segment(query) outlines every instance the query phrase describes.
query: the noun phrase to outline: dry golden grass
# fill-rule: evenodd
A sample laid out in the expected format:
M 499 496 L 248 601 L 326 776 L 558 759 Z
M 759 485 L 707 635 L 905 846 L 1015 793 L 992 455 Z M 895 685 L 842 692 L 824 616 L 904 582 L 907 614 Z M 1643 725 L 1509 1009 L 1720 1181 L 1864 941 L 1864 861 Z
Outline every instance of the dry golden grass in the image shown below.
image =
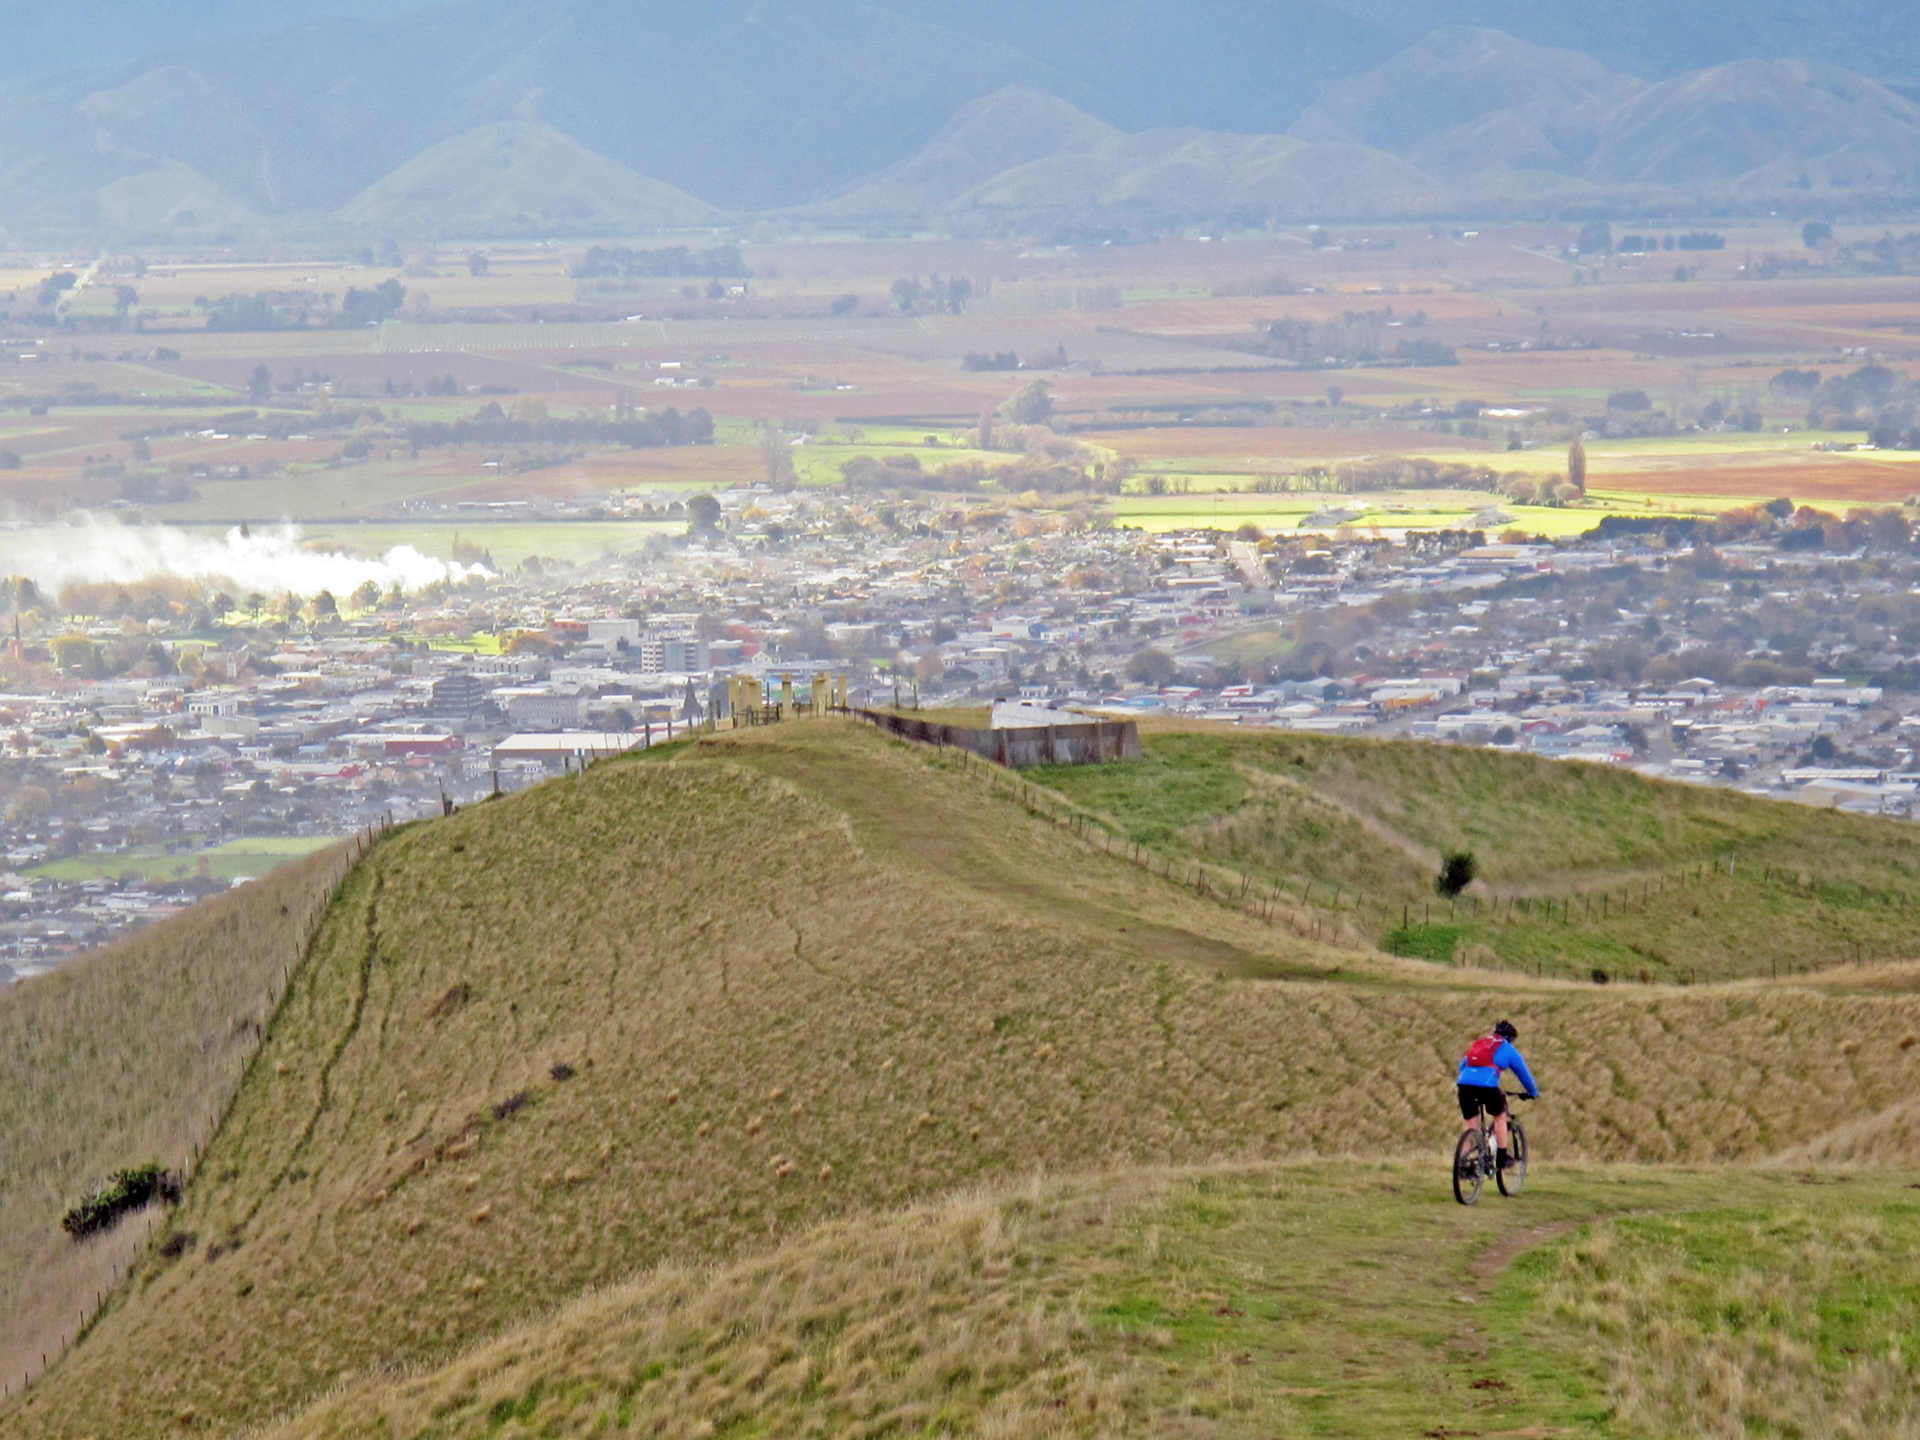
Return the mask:
M 610 1429 L 687 1440 L 733 1432 L 819 1437 L 896 1432 L 1020 1436 L 1145 1433 L 1142 1398 L 1145 1363 L 1110 1368 L 1093 1364 L 1091 1327 L 1076 1305 L 1080 1266 L 1049 1264 L 1050 1252 L 1081 1241 L 1088 1218 L 1111 1216 L 1147 1187 L 1137 1181 L 1114 1194 L 1035 1185 L 1020 1199 L 971 1195 L 885 1217 L 828 1223 L 760 1258 L 717 1270 L 667 1266 L 644 1279 L 590 1295 L 548 1319 L 523 1327 L 436 1371 L 396 1384 L 384 1376 L 359 1383 L 275 1433 L 302 1437 L 496 1434 L 589 1435 Z
M 176 1260 L 149 1255 L 83 1346 L 0 1422 L 1 1436 L 170 1434 L 185 1410 L 216 1432 L 305 1404 L 348 1372 L 442 1362 L 510 1321 L 657 1264 L 695 1264 L 759 1253 L 811 1225 L 1029 1174 L 1247 1158 L 1430 1153 L 1458 1126 L 1450 1081 L 1461 1043 L 1501 1011 L 1515 1017 L 1548 1095 L 1532 1125 L 1543 1155 L 1665 1160 L 1759 1158 L 1915 1094 L 1920 997 L 1892 991 L 1748 986 L 1690 992 L 1524 984 L 1312 945 L 1102 853 L 930 755 L 849 724 L 811 723 L 750 732 L 613 764 L 390 837 L 350 877 L 173 1226 L 194 1240 Z
M 344 846 L 284 866 L 272 875 L 0 995 L 0 1259 L 0 1381 L 17 1393 L 24 1374 L 41 1370 L 41 1355 L 56 1357 L 100 1292 L 109 1290 L 145 1242 L 154 1214 L 125 1220 L 118 1228 L 76 1244 L 59 1227 L 63 1210 L 118 1168 L 151 1160 L 180 1168 L 209 1137 L 257 1043 L 284 969 L 295 962 L 313 916 L 347 863 Z

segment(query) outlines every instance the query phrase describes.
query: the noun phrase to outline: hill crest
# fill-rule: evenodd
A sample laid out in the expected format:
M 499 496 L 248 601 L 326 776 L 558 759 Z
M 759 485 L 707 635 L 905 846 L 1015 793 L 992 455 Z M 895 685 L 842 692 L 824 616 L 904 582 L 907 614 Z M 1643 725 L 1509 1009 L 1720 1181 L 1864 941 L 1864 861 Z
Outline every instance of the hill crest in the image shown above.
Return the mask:
M 338 214 L 351 224 L 397 226 L 414 232 L 433 229 L 549 231 L 556 228 L 653 229 L 699 224 L 718 217 L 714 208 L 669 185 L 645 177 L 593 151 L 554 127 L 518 118 L 478 127 L 427 149 L 358 194 Z
M 1083 1171 L 1315 1153 L 1422 1154 L 1457 1125 L 1447 1084 L 1459 1037 L 1508 1012 L 1529 1036 L 1529 1057 L 1568 1102 L 1539 1116 L 1539 1142 L 1557 1156 L 1683 1160 L 1759 1156 L 1904 1101 L 1916 1082 L 1920 995 L 1830 984 L 1597 988 L 1320 944 L 1205 886 L 1135 864 L 1131 846 L 1094 847 L 1020 803 L 1045 773 L 1019 780 L 824 720 L 738 732 L 618 761 L 386 837 L 342 888 L 169 1232 L 75 1351 L 0 1420 L 6 1437 L 171 1434 L 188 1408 L 199 1425 L 232 1430 L 306 1403 L 350 1371 L 439 1363 L 506 1323 L 660 1262 L 702 1263 L 752 1254 L 823 1219 L 889 1208 L 1039 1170 Z M 1272 755 L 1182 756 L 1153 740 L 1161 758 L 1086 773 L 1151 805 L 1176 795 L 1203 823 L 1153 831 L 1172 857 L 1217 844 L 1252 867 L 1288 837 L 1313 837 L 1329 864 L 1352 842 L 1331 811 L 1300 811 L 1234 766 L 1303 774 L 1337 800 L 1354 785 L 1451 784 L 1462 824 L 1504 814 L 1512 865 L 1535 840 L 1499 797 L 1585 782 L 1581 770 L 1435 747 L 1281 740 Z M 1548 816 L 1570 861 L 1769 841 L 1765 826 L 1700 811 L 1700 794 L 1604 772 Z M 1871 823 L 1777 806 L 1790 826 L 1877 839 Z M 1313 913 L 1351 936 L 1367 923 L 1323 884 Z M 1659 1093 L 1621 1094 L 1607 1078 L 1643 1066 L 1664 1076 Z M 1845 1067 L 1802 1063 L 1844 1035 L 1859 1058 Z M 1690 1037 L 1685 1068 L 1668 1054 L 1675 1030 Z M 1377 1103 L 1328 1106 L 1351 1087 Z M 1256 804 L 1222 789 L 1237 774 Z M 1305 1057 L 1290 1037 L 1321 1037 Z

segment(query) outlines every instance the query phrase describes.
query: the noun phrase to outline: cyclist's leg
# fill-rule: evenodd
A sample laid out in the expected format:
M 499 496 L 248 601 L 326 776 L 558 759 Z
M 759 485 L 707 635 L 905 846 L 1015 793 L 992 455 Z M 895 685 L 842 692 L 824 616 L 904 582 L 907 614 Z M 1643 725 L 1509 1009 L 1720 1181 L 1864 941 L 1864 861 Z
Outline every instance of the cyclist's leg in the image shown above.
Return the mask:
M 1497 1147 L 1502 1152 L 1508 1151 L 1509 1147 L 1508 1118 L 1504 1111 L 1494 1116 L 1493 1125 Z

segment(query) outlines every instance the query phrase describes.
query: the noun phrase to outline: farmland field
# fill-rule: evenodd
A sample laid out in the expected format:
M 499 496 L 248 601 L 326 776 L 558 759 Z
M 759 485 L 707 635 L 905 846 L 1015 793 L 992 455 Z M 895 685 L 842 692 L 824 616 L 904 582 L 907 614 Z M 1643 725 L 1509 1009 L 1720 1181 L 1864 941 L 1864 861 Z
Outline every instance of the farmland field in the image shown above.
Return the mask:
M 923 464 L 1005 465 L 1006 452 L 976 449 L 979 418 L 1037 379 L 1051 389 L 1053 423 L 1124 478 L 1115 516 L 1153 530 L 1223 520 L 1297 530 L 1299 497 L 1349 490 L 1352 470 L 1416 460 L 1538 479 L 1562 473 L 1569 442 L 1589 428 L 1587 500 L 1569 507 L 1517 507 L 1516 528 L 1550 537 L 1589 528 L 1607 513 L 1695 514 L 1784 495 L 1816 505 L 1899 504 L 1920 491 L 1920 451 L 1852 449 L 1865 433 L 1810 429 L 1805 399 L 1773 383 L 1785 371 L 1831 377 L 1871 363 L 1900 367 L 1920 358 L 1920 287 L 1902 277 L 1752 279 L 1744 258 L 1792 254 L 1798 235 L 1783 219 L 1726 225 L 1727 249 L 1693 254 L 1683 282 L 1659 256 L 1616 256 L 1604 265 L 1569 265 L 1561 228 L 1519 223 L 1456 233 L 1422 225 L 1335 226 L 1316 247 L 1289 231 L 1033 252 L 961 240 L 879 240 L 773 233 L 742 245 L 753 278 L 741 297 L 688 298 L 679 282 L 577 279 L 567 246 L 491 245 L 487 274 L 470 274 L 462 246 L 430 247 L 400 268 L 293 259 L 244 263 L 153 256 L 140 282 L 139 333 L 46 339 L 0 369 L 0 405 L 45 411 L 7 422 L 0 443 L 20 464 L 0 471 L 0 498 L 24 518 L 74 506 L 113 506 L 131 517 L 185 525 L 292 519 L 311 525 L 367 524 L 438 547 L 465 507 L 517 499 L 548 506 L 763 480 L 762 427 L 788 432 L 801 486 L 834 486 L 849 458 L 913 453 Z M 707 411 L 714 444 L 640 449 L 604 443 L 410 444 L 409 426 L 457 421 L 491 403 L 574 420 L 624 407 Z M 315 306 L 390 279 L 407 290 L 398 312 L 375 327 L 242 331 L 205 329 L 208 305 L 224 296 L 310 296 Z M 1300 365 L 1265 348 L 1269 325 L 1365 328 L 1389 353 L 1409 335 L 1430 346 L 1414 358 Z M 889 290 L 896 279 L 931 273 L 972 277 L 974 300 L 962 313 L 903 313 Z M 1394 529 L 1456 526 L 1468 500 L 1387 483 Z M 96 283 L 73 293 L 74 318 L 108 315 L 113 291 Z M 496 558 L 559 548 L 502 541 Z M 1248 505 L 1237 493 L 1257 487 L 1287 497 Z M 1648 416 L 1638 439 L 1619 417 Z

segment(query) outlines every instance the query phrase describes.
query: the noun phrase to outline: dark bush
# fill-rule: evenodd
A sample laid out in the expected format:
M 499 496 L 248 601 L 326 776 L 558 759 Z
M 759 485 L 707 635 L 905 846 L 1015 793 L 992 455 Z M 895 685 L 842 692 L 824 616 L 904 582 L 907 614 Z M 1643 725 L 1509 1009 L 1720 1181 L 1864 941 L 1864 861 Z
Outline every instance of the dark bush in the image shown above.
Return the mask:
M 1456 897 L 1472 883 L 1476 874 L 1476 862 L 1471 852 L 1453 852 L 1444 856 L 1441 870 L 1435 881 L 1436 892 L 1444 897 L 1451 898 Z
M 178 1204 L 182 1192 L 180 1179 L 155 1161 L 140 1166 L 116 1172 L 101 1191 L 87 1195 L 63 1216 L 61 1227 L 77 1239 L 109 1229 L 125 1214 L 143 1208 L 157 1199 L 168 1204 Z
M 557 1082 L 563 1082 L 572 1078 L 576 1073 L 575 1068 L 565 1062 L 557 1062 L 550 1068 L 550 1076 Z
M 526 1106 L 533 1099 L 529 1090 L 522 1090 L 493 1106 L 491 1112 L 495 1121 L 502 1121 Z

